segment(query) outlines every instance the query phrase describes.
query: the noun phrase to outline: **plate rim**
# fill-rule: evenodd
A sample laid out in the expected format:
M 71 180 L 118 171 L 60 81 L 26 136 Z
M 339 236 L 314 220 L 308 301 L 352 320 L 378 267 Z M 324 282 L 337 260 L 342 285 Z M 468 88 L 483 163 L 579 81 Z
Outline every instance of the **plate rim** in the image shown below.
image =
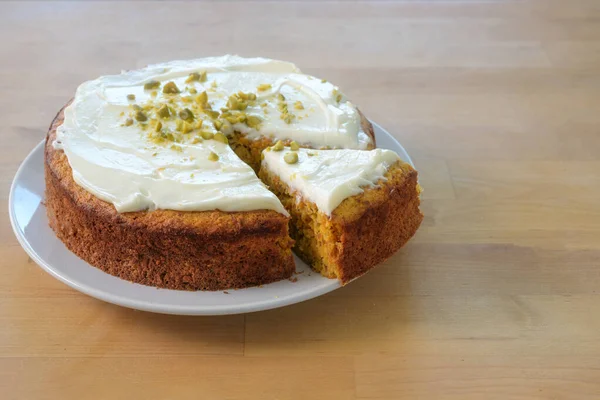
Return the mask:
M 62 273 L 43 259 L 32 247 L 17 224 L 14 208 L 14 195 L 16 186 L 28 163 L 40 147 L 44 146 L 46 139 L 44 138 L 35 146 L 23 160 L 19 166 L 11 184 L 8 201 L 9 220 L 14 233 L 20 245 L 34 262 L 53 277 L 70 287 L 80 292 L 97 299 L 112 304 L 142 311 L 165 314 L 206 316 L 213 315 L 227 315 L 242 314 L 278 308 L 298 303 L 318 297 L 342 287 L 337 280 L 332 279 L 330 283 L 315 290 L 286 297 L 278 297 L 276 302 L 271 299 L 264 299 L 248 303 L 233 305 L 189 305 L 157 303 L 153 303 L 118 294 L 109 293 L 85 283 L 72 279 Z M 396 138 L 378 124 L 372 121 L 375 132 L 380 131 L 388 136 L 403 152 L 405 156 L 404 161 L 415 166 L 408 152 Z M 90 268 L 97 268 L 82 260 Z M 171 290 L 162 288 L 154 288 L 158 290 Z M 253 288 L 238 289 L 238 290 L 253 289 Z M 120 278 L 107 274 L 116 279 Z

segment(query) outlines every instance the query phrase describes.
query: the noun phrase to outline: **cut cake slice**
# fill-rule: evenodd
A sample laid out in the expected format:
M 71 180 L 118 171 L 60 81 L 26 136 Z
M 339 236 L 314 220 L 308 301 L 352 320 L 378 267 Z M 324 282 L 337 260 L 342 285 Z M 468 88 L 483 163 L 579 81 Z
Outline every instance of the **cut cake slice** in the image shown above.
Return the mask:
M 402 161 L 394 151 L 381 149 L 369 150 L 313 150 L 294 147 L 295 150 L 273 146 L 264 151 L 259 176 L 275 193 L 291 215 L 290 235 L 296 241 L 294 249 L 298 256 L 327 278 L 338 278 L 343 285 L 366 272 L 389 257 L 407 242 L 415 233 L 424 217 L 419 209 L 420 199 L 420 188 L 417 182 L 417 172 L 408 164 Z

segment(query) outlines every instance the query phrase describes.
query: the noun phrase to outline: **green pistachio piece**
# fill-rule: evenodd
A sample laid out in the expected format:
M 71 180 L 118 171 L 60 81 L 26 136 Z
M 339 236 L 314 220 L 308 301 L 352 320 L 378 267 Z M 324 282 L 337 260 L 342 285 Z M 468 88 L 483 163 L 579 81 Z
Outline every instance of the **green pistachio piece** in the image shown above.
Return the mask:
M 144 84 L 144 90 L 149 90 L 156 89 L 160 87 L 160 82 L 153 80 L 149 81 Z
M 294 164 L 298 162 L 298 154 L 294 152 L 288 152 L 283 157 L 285 162 L 289 164 Z
M 194 81 L 199 81 L 200 79 L 200 74 L 197 72 L 191 72 L 185 82 L 186 83 L 190 83 Z
M 298 151 L 300 147 L 299 148 L 299 144 L 295 141 L 292 141 L 290 144 L 290 146 L 291 150 L 296 151 Z
M 212 152 L 211 152 L 208 157 L 209 160 L 215 162 L 219 160 L 219 156 L 216 153 Z
M 181 119 L 185 121 L 191 121 L 194 119 L 194 115 L 190 109 L 186 108 L 178 112 L 180 113 L 178 114 Z
M 215 140 L 224 143 L 224 144 L 228 144 L 228 140 L 226 136 L 223 133 L 219 132 L 215 134 L 213 138 Z
M 180 93 L 180 91 L 176 84 L 172 81 L 170 81 L 164 85 L 163 89 L 163 93 L 168 94 L 176 94 Z
M 284 149 L 284 145 L 282 141 L 280 140 L 278 140 L 273 147 L 272 146 L 273 151 L 282 151 Z
M 157 115 L 162 118 L 169 118 L 171 113 L 170 112 L 169 107 L 165 104 L 163 104 L 157 111 Z
M 137 110 L 134 117 L 137 121 L 144 122 L 142 121 L 147 121 L 148 118 L 147 117 L 145 113 L 141 110 Z
M 203 92 L 196 96 L 195 99 L 195 100 L 199 105 L 204 106 L 208 101 L 208 97 L 206 91 L 203 91 Z
M 262 121 L 262 119 L 261 118 L 257 116 L 251 115 L 246 118 L 246 124 L 251 128 L 257 128 L 260 124 Z
M 202 138 L 206 140 L 208 140 L 213 139 L 214 135 L 212 132 L 206 131 L 202 131 L 201 134 Z
M 193 131 L 193 126 L 189 123 L 185 121 L 183 121 L 182 124 L 182 130 L 181 128 L 182 133 L 188 133 Z

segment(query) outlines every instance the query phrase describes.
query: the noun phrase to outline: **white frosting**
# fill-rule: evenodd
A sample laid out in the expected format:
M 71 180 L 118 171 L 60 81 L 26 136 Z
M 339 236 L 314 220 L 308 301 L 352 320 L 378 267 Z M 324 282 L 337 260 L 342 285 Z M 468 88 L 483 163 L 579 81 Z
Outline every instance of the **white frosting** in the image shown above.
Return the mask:
M 285 163 L 284 155 L 290 152 L 290 148 L 286 148 L 282 151 L 264 151 L 262 165 L 271 173 L 277 176 L 303 199 L 315 203 L 321 212 L 330 215 L 341 202 L 345 199 L 363 192 L 363 188 L 372 186 L 383 178 L 390 165 L 400 160 L 399 156 L 391 150 L 377 149 L 368 151 L 358 150 L 321 150 L 301 149 L 297 151 L 299 162 L 292 164 Z
M 174 146 L 158 144 L 136 123 L 127 127 L 123 122 L 132 113 L 131 104 L 164 103 L 171 97 L 179 108 L 186 107 L 181 98 L 190 95 L 185 89 L 192 87 L 199 93 L 206 91 L 213 110 L 217 111 L 226 104 L 229 96 L 240 91 L 258 94 L 257 102 L 244 111 L 249 115 L 257 115 L 263 120 L 257 130 L 238 122 L 232 127 L 252 138 L 266 136 L 289 139 L 319 147 L 367 148 L 371 139 L 361 130 L 358 110 L 329 83 L 304 75 L 291 63 L 260 58 L 247 59 L 235 56 L 222 57 L 170 62 L 86 82 L 79 87 L 72 104 L 65 109 L 65 121 L 57 130 L 56 148 L 64 150 L 73 171 L 73 178 L 81 186 L 99 198 L 113 204 L 119 213 L 157 208 L 190 211 L 212 210 L 237 211 L 268 209 L 287 214 L 280 202 L 257 178 L 251 168 L 242 162 L 226 144 L 211 139 L 196 143 L 186 140 Z M 164 95 L 159 88 L 154 98 L 142 85 L 153 80 L 165 83 L 172 81 L 183 91 L 179 96 Z M 281 119 L 277 96 L 280 92 L 284 95 L 290 111 L 297 116 L 290 125 Z M 208 79 L 204 82 L 184 83 L 191 72 L 207 71 Z M 215 131 L 207 115 L 195 115 L 204 121 L 203 130 Z M 271 89 L 257 92 L 257 86 L 270 83 Z M 208 159 L 211 151 L 219 156 L 217 163 Z M 299 100 L 305 109 L 299 111 L 293 106 Z M 175 122 L 172 118 L 164 124 L 174 129 Z M 127 94 L 135 94 L 135 101 L 127 101 Z

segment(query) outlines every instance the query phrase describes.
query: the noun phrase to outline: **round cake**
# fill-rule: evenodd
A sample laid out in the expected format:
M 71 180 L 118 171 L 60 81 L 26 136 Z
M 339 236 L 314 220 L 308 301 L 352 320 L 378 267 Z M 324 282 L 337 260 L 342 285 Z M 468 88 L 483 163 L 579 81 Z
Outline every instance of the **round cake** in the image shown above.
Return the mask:
M 326 81 L 303 74 L 291 63 L 260 58 L 225 56 L 160 64 L 118 75 L 106 76 L 82 84 L 71 102 L 57 115 L 48 132 L 45 149 L 46 206 L 51 228 L 72 252 L 92 265 L 108 273 L 133 282 L 164 288 L 191 290 L 219 290 L 264 284 L 290 277 L 295 272 L 292 251 L 294 241 L 289 234 L 290 214 L 278 199 L 256 175 L 266 148 L 288 146 L 294 148 L 370 150 L 375 147 L 372 125 L 337 87 Z

